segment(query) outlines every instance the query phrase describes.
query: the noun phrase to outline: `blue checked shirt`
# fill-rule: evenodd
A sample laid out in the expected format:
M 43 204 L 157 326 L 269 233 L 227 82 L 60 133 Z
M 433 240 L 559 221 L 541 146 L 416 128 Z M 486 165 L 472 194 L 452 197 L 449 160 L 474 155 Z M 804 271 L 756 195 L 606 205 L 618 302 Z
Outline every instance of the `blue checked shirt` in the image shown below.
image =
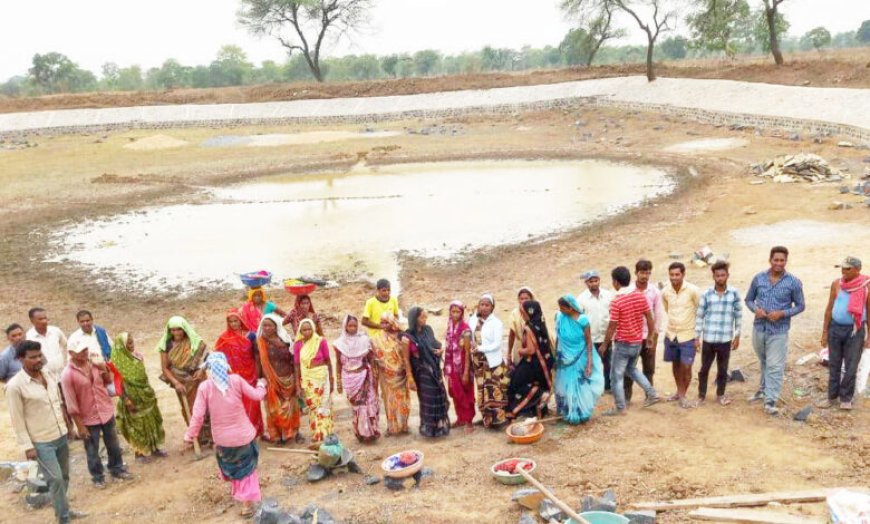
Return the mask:
M 787 333 L 790 328 L 791 317 L 801 313 L 805 308 L 805 302 L 801 281 L 787 271 L 775 285 L 771 283 L 769 271 L 764 271 L 757 274 L 754 278 L 745 299 L 748 309 L 754 313 L 760 306 L 765 312 L 784 311 L 784 317 L 775 322 L 765 319 L 754 319 L 754 328 L 768 334 L 778 334 Z
M 701 338 L 704 342 L 719 343 L 729 342 L 740 335 L 742 316 L 741 298 L 737 289 L 729 286 L 723 294 L 719 296 L 714 287 L 709 288 L 701 295 L 696 315 L 695 330 L 695 338 Z

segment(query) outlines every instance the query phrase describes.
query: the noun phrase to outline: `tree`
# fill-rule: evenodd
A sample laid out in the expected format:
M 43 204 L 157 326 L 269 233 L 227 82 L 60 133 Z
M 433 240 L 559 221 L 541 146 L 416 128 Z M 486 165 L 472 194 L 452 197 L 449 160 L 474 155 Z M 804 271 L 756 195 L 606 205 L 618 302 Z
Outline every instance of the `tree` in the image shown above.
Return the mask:
M 380 58 L 380 65 L 381 69 L 388 77 L 395 78 L 397 75 L 397 70 L 399 62 L 399 56 L 395 54 L 386 56 Z
M 253 65 L 247 61 L 247 56 L 240 46 L 233 45 L 224 45 L 219 51 L 216 58 L 210 65 L 208 69 L 210 73 L 211 78 L 209 83 L 213 86 L 236 86 L 244 84 L 251 73 Z
M 124 91 L 132 91 L 142 89 L 144 84 L 141 67 L 137 65 L 134 65 L 129 67 L 120 69 L 118 72 L 117 82 L 116 83 L 117 89 Z
M 724 52 L 727 57 L 733 59 L 737 52 L 736 40 L 745 33 L 751 22 L 751 14 L 749 5 L 746 0 L 695 0 L 695 4 L 700 7 L 700 11 L 690 14 L 687 18 L 687 22 L 692 32 L 692 45 L 696 48 Z
M 664 56 L 673 60 L 677 60 L 685 58 L 687 54 L 688 44 L 688 40 L 683 37 L 679 36 L 669 38 L 663 41 L 660 46 L 660 49 Z
M 275 62 L 271 60 L 267 60 L 262 62 L 260 67 L 253 70 L 251 74 L 251 79 L 252 83 L 265 84 L 281 82 L 282 72 L 280 66 Z
M 764 53 L 773 53 L 772 42 L 770 35 L 770 31 L 765 11 L 762 9 L 755 13 L 755 22 L 752 31 L 752 37 L 756 44 Z M 777 13 L 775 23 L 777 35 L 785 34 L 789 30 L 790 24 L 781 13 Z M 779 51 L 780 42 L 778 35 L 775 41 L 780 58 L 782 58 L 781 51 Z M 776 61 L 776 55 L 774 57 Z
M 870 43 L 870 20 L 864 20 L 861 25 L 856 34 L 856 39 L 860 42 L 866 44 Z
M 591 51 L 588 45 L 590 41 L 588 32 L 584 28 L 580 27 L 568 31 L 559 46 L 559 49 L 562 54 L 563 62 L 567 65 L 591 64 Z
M 101 67 L 101 82 L 106 89 L 111 90 L 117 89 L 117 84 L 119 76 L 120 70 L 117 64 L 113 62 L 106 62 Z
M 90 90 L 96 88 L 96 78 L 91 72 L 81 69 L 65 55 L 55 52 L 51 52 L 43 55 L 39 54 L 34 55 L 29 73 L 30 80 L 42 91 L 46 93 L 53 93 Z
M 242 0 L 242 6 L 237 14 L 239 22 L 255 35 L 275 37 L 290 55 L 299 50 L 305 59 L 312 75 L 319 83 L 325 78 L 321 66 L 321 53 L 327 33 L 332 33 L 336 39 L 360 28 L 368 20 L 368 13 L 375 0 Z
M 603 9 L 619 10 L 627 14 L 634 19 L 640 29 L 647 35 L 647 48 L 646 57 L 648 81 L 653 82 L 656 78 L 654 64 L 654 48 L 659 35 L 663 32 L 673 30 L 672 24 L 676 19 L 676 11 L 668 8 L 668 0 L 562 0 L 561 6 L 563 10 L 570 14 L 588 16 L 590 12 L 599 12 Z
M 801 40 L 809 43 L 815 49 L 820 52 L 821 48 L 829 46 L 832 40 L 832 37 L 829 31 L 825 28 L 820 26 L 812 29 L 803 36 Z
M 190 68 L 183 66 L 175 59 L 167 59 L 158 70 L 157 69 L 153 76 L 154 87 L 160 89 L 172 89 L 189 85 L 190 81 L 191 72 Z
M 779 17 L 778 6 L 786 0 L 763 0 L 763 11 L 768 30 L 769 42 L 768 48 L 774 58 L 775 63 L 778 67 L 784 64 L 784 60 L 780 48 L 780 35 L 785 31 L 780 31 L 779 22 Z
M 421 50 L 414 54 L 413 57 L 414 71 L 419 76 L 427 76 L 436 73 L 441 57 L 440 53 L 434 50 Z

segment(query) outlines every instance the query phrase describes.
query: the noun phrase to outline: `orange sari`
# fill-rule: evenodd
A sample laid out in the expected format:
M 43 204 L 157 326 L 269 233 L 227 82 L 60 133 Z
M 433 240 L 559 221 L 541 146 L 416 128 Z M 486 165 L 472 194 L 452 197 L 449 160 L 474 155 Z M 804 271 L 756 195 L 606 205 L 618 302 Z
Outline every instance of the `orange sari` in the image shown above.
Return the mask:
M 271 440 L 290 440 L 295 438 L 300 427 L 300 413 L 299 406 L 295 392 L 295 376 L 291 374 L 282 378 L 276 373 L 269 360 L 269 353 L 266 341 L 258 336 L 257 343 L 262 371 L 267 383 L 266 401 L 268 417 L 266 423 L 267 431 Z

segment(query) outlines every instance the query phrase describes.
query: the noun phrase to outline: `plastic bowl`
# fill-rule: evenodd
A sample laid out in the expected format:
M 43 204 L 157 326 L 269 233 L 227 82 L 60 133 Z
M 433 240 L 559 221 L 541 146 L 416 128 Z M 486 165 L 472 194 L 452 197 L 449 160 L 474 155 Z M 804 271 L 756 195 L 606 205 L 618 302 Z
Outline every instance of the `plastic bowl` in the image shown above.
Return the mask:
M 272 272 L 261 271 L 257 272 L 252 272 L 239 275 L 242 283 L 249 288 L 255 288 L 264 286 L 270 284 L 272 280 Z
M 412 476 L 422 469 L 424 460 L 424 453 L 418 450 L 407 450 L 390 456 L 382 462 L 381 466 L 385 476 L 398 479 L 405 478 Z M 417 457 L 417 461 L 413 464 L 404 468 L 392 470 L 389 467 L 390 460 L 398 457 L 403 452 L 409 452 L 414 453 Z
M 630 522 L 629 519 L 621 515 L 609 512 L 599 511 L 590 511 L 578 514 L 591 524 L 626 524 Z M 569 518 L 565 524 L 578 524 L 577 522 Z
M 511 442 L 519 444 L 530 444 L 536 442 L 542 438 L 544 431 L 544 426 L 542 423 L 524 424 L 518 423 L 510 426 L 505 430 L 508 437 Z M 521 436 L 512 434 L 512 429 L 519 426 L 524 426 L 528 428 L 527 434 Z
M 297 296 L 310 294 L 317 289 L 317 284 L 307 283 L 294 279 L 284 281 L 285 290 L 292 294 Z
M 518 473 L 511 475 L 510 474 L 498 473 L 495 468 L 499 465 L 510 460 L 518 460 L 518 461 L 531 463 L 532 467 L 526 471 L 530 473 L 534 472 L 536 468 L 536 462 L 532 459 L 516 457 L 506 459 L 496 462 L 490 469 L 492 476 L 499 482 L 506 485 L 516 485 L 523 484 L 527 481 L 522 475 Z

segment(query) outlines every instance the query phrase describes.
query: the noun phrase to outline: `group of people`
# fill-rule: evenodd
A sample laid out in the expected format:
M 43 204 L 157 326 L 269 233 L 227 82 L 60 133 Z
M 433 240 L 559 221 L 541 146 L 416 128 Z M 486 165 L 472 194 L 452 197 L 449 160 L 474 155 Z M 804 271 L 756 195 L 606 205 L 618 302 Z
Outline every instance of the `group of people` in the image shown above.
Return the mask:
M 743 304 L 754 314 L 752 342 L 761 366 L 759 389 L 752 399 L 764 401 L 764 411 L 775 415 L 785 369 L 790 321 L 805 308 L 801 281 L 785 270 L 789 251 L 781 245 L 770 250 L 770 268 L 755 275 L 744 299 L 729 283 L 729 265 L 723 261 L 711 265 L 712 285 L 704 291 L 685 280 L 686 267 L 678 261 L 668 267 L 669 283 L 661 289 L 650 282 L 652 263 L 641 259 L 635 266 L 635 283 L 627 266 L 611 270 L 612 291 L 603 287 L 598 271 L 584 272 L 585 291 L 560 297 L 551 332 L 542 305 L 528 286 L 520 288 L 506 328 L 496 314 L 493 294 L 483 293 L 470 312 L 460 300 L 451 303 L 444 337 L 437 336 L 423 307 L 410 307 L 406 325 L 388 280 L 379 280 L 361 315 L 345 315 L 339 336 L 329 344 L 309 295 L 297 296 L 291 311 L 282 311 L 261 287 L 249 290 L 245 304 L 226 313 L 226 328 L 211 350 L 190 323 L 179 315 L 169 319 L 156 349 L 161 358 L 161 380 L 174 389 L 187 427 L 184 447 L 213 445 L 222 478 L 230 482 L 232 496 L 243 503 L 242 513 L 248 516 L 261 496 L 257 474 L 258 439 L 278 444 L 307 442 L 315 449 L 334 431 L 332 392 L 345 395 L 353 411 L 353 433 L 362 443 L 380 438 L 380 411 L 385 413 L 387 435 L 407 434 L 412 392 L 417 393 L 421 436 L 442 438 L 458 427 L 471 434 L 478 412 L 485 428 L 500 428 L 520 417 L 547 417 L 551 405 L 567 424 L 589 421 L 603 392 L 612 391 L 615 405 L 602 415 L 623 415 L 629 406 L 634 382 L 645 392 L 645 407 L 667 399 L 689 409 L 706 399 L 709 373 L 716 361 L 716 401 L 723 406 L 732 402 L 725 394 L 730 353 L 739 348 Z M 79 515 L 69 510 L 65 494 L 69 477 L 67 431 L 83 440 L 94 486 L 104 487 L 103 466 L 98 453 L 101 436 L 109 454 L 108 472 L 116 479 L 128 479 L 115 432 L 120 432 L 142 463 L 165 456 L 162 418 L 140 354 L 129 332 L 111 338 L 87 310 L 77 313 L 79 329 L 68 338 L 48 321 L 45 310 L 34 307 L 29 314 L 33 327 L 25 333 L 18 323 L 6 329 L 10 345 L 0 356 L 0 379 L 5 380 L 14 432 L 28 459 L 38 460 L 54 495 L 56 515 L 61 523 Z M 829 405 L 839 400 L 840 409 L 851 409 L 858 363 L 863 347 L 870 347 L 867 325 L 870 278 L 860 274 L 861 261 L 850 256 L 841 263 L 842 278 L 833 281 L 821 341 L 830 348 Z M 658 339 L 663 332 L 664 362 L 670 362 L 677 392 L 665 399 L 653 387 Z M 696 353 L 701 353 L 697 400 L 688 399 Z M 301 430 L 303 416 L 307 416 L 307 432 Z

